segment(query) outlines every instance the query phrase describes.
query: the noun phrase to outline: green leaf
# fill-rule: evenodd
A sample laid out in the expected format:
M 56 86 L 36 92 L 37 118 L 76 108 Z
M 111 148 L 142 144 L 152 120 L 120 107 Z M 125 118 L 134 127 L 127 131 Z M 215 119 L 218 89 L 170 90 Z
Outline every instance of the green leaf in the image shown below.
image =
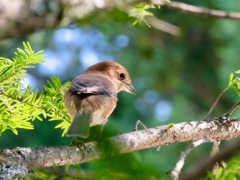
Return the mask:
M 239 89 L 234 86 L 232 87 L 234 90 L 238 95 L 239 96 L 240 96 L 240 92 Z
M 168 126 L 169 128 L 173 128 L 174 127 L 174 123 L 170 123 Z
M 240 78 L 236 77 L 238 78 L 235 78 L 235 81 L 234 81 L 236 85 L 238 90 L 240 89 Z
M 232 159 L 228 162 L 226 167 L 224 168 L 222 167 L 218 168 L 217 172 L 214 174 L 213 174 L 210 172 L 208 172 L 208 177 L 209 177 L 213 180 L 217 180 L 234 179 L 238 179 L 240 175 L 240 160 L 236 158 L 234 158 Z
M 140 3 L 136 5 L 131 9 L 130 8 L 129 15 L 130 16 L 135 17 L 136 19 L 133 24 L 135 25 L 136 23 L 141 22 L 145 22 L 150 28 L 150 26 L 146 21 L 144 18 L 146 16 L 153 16 L 153 13 L 152 13 L 147 10 L 152 9 L 156 8 L 155 7 L 154 5 L 150 5 L 146 3 Z
M 229 81 L 228 86 L 231 86 L 233 82 L 232 83 L 234 74 L 232 72 L 229 77 Z
M 238 71 L 235 71 L 235 73 L 240 74 L 240 70 L 236 70 Z

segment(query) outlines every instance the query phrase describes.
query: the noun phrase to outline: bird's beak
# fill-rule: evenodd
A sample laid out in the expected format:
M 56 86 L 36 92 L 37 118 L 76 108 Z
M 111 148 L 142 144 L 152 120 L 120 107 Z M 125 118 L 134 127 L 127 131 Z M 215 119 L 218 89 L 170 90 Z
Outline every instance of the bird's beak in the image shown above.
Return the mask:
M 127 86 L 127 90 L 126 91 L 130 93 L 135 95 L 135 89 L 132 84 L 131 84 Z

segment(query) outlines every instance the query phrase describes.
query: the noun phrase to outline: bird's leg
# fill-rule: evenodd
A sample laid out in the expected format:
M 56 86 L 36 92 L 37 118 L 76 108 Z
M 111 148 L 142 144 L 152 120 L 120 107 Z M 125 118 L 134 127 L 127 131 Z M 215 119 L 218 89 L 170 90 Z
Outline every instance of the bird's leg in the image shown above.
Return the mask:
M 137 120 L 135 124 L 135 129 L 134 127 L 133 131 L 137 131 L 138 129 L 139 124 L 142 128 L 146 130 L 148 128 L 139 120 Z

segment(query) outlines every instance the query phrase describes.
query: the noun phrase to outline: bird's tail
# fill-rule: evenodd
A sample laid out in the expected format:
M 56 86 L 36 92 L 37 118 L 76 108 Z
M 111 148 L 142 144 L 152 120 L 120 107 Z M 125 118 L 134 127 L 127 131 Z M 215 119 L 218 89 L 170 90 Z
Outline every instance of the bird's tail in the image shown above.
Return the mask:
M 91 117 L 92 119 L 91 113 L 78 111 L 73 120 L 73 121 L 68 130 L 66 136 L 70 137 L 71 136 L 78 136 L 82 138 L 88 138 L 90 133 L 90 127 Z

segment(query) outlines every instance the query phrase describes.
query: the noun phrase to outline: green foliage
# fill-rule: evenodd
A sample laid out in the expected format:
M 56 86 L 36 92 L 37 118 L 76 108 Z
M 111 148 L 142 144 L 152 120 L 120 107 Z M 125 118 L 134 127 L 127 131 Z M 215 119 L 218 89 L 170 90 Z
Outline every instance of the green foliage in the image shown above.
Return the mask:
M 18 48 L 12 61 L 8 59 L 4 58 L 0 58 L 0 116 L 0 136 L 5 130 L 9 129 L 15 134 L 17 134 L 17 128 L 29 129 L 33 129 L 33 125 L 30 122 L 36 119 L 41 120 L 44 118 L 50 117 L 50 120 L 60 120 L 65 120 L 56 127 L 64 129 L 65 127 L 64 134 L 69 124 L 69 118 L 66 111 L 64 107 L 63 98 L 61 91 L 61 87 L 66 88 L 69 84 L 68 82 L 62 85 L 60 79 L 53 76 L 48 83 L 49 87 L 45 87 L 45 94 L 43 93 L 38 94 L 38 90 L 33 91 L 29 85 L 26 89 L 21 81 L 24 76 L 27 68 L 35 68 L 34 64 L 41 63 L 43 62 L 43 57 L 45 56 L 42 51 L 34 52 L 29 43 L 23 43 L 24 50 Z
M 62 90 L 67 88 L 69 86 L 70 82 L 66 82 L 66 83 L 62 85 L 60 79 L 54 76 L 53 75 L 50 79 L 50 81 L 47 81 L 49 87 L 46 86 L 44 87 L 46 95 L 45 98 L 45 103 L 43 106 L 45 110 L 46 111 L 50 121 L 58 120 L 62 120 L 63 121 L 54 128 L 59 128 L 63 129 L 63 135 L 66 133 L 68 128 L 70 124 L 70 119 L 67 113 L 64 103 Z
M 1 57 L 0 58 L 0 80 L 1 86 L 5 87 L 12 83 L 14 80 L 14 84 L 16 84 L 22 87 L 21 80 L 22 76 L 26 71 L 27 68 L 34 68 L 33 64 L 42 63 L 43 61 L 42 59 L 45 55 L 40 51 L 35 53 L 32 49 L 29 43 L 23 43 L 24 50 L 18 48 L 16 53 L 15 51 L 15 59 L 14 57 L 12 62 L 11 60 Z
M 4 58 L 0 58 L 0 88 L 0 124 L 0 135 L 7 129 L 9 129 L 16 134 L 17 134 L 16 128 L 33 129 L 32 125 L 29 121 L 33 119 L 40 119 L 39 115 L 43 111 L 37 108 L 41 103 L 43 95 L 41 93 L 37 99 L 37 92 L 39 91 L 31 92 L 31 87 L 24 88 L 21 81 L 27 68 L 34 68 L 33 64 L 35 64 L 43 62 L 42 58 L 45 56 L 41 51 L 35 53 L 32 49 L 29 43 L 23 43 L 24 50 L 18 48 L 12 61 L 8 59 Z
M 173 128 L 174 127 L 174 123 L 170 123 L 168 126 L 169 128 Z
M 234 89 L 236 93 L 240 96 L 240 78 L 238 77 L 237 77 L 234 79 L 233 80 L 234 75 L 232 72 L 229 77 L 229 84 L 227 88 L 227 89 L 232 88 Z M 238 70 L 234 72 L 237 74 L 240 74 L 240 70 Z
M 145 3 L 140 3 L 136 4 L 131 10 L 130 8 L 129 15 L 130 16 L 134 17 L 137 19 L 133 22 L 133 26 L 134 25 L 138 23 L 143 22 L 149 26 L 150 28 L 150 26 L 144 18 L 146 16 L 154 16 L 153 13 L 149 12 L 150 9 L 155 9 L 155 6 L 151 4 Z M 172 1 L 168 0 L 164 0 L 169 3 Z M 160 6 L 157 7 L 160 9 Z
M 135 17 L 136 19 L 133 24 L 135 25 L 136 24 L 143 21 L 144 22 L 150 27 L 150 26 L 146 21 L 144 18 L 146 16 L 153 16 L 153 14 L 147 10 L 152 9 L 156 7 L 154 5 L 150 5 L 146 3 L 140 3 L 138 4 L 132 8 L 129 12 L 129 16 Z
M 226 87 L 226 77 L 235 70 L 239 63 L 239 54 L 237 50 L 240 42 L 240 38 L 239 33 L 240 23 L 236 21 L 208 18 L 200 16 L 194 16 L 184 13 L 166 10 L 159 11 L 153 8 L 154 14 L 164 20 L 179 26 L 182 30 L 182 35 L 179 37 L 170 36 L 154 29 L 143 26 L 134 27 L 128 22 L 134 22 L 133 18 L 129 18 L 117 9 L 99 11 L 91 14 L 91 19 L 86 20 L 84 26 L 80 26 L 80 38 L 74 33 L 78 27 L 67 27 L 68 34 L 71 29 L 75 41 L 70 41 L 60 37 L 61 44 L 55 35 L 62 29 L 57 28 L 55 32 L 53 28 L 36 33 L 26 38 L 43 49 L 48 49 L 56 54 L 61 55 L 66 52 L 71 53 L 71 62 L 66 70 L 69 73 L 63 75 L 65 79 L 69 79 L 77 73 L 73 70 L 73 66 L 79 70 L 80 63 L 79 53 L 91 43 L 77 43 L 78 45 L 83 44 L 76 49 L 76 40 L 86 41 L 83 36 L 82 32 L 92 33 L 91 28 L 93 26 L 105 33 L 107 39 L 107 43 L 111 43 L 111 47 L 115 52 L 106 51 L 105 41 L 97 42 L 98 46 L 102 48 L 105 53 L 111 55 L 115 60 L 123 65 L 127 68 L 131 75 L 133 84 L 138 92 L 133 96 L 120 92 L 119 97 L 118 105 L 111 116 L 108 123 L 104 128 L 103 133 L 107 131 L 111 132 L 109 136 L 131 131 L 134 126 L 136 119 L 140 119 L 147 127 L 151 127 L 161 124 L 175 123 L 192 119 L 200 119 L 204 117 L 217 93 Z M 186 148 L 186 143 L 178 143 L 167 146 L 162 146 L 160 152 L 154 148 L 146 150 L 139 151 L 138 161 L 132 159 L 126 163 L 125 158 L 117 159 L 115 162 L 109 162 L 109 166 L 96 166 L 94 162 L 86 163 L 82 165 L 88 174 L 95 166 L 95 169 L 105 169 L 107 174 L 111 174 L 109 168 L 113 167 L 113 163 L 116 170 L 129 167 L 128 164 L 135 164 L 135 175 L 154 171 L 146 179 L 168 179 L 165 172 L 174 167 L 179 157 L 179 153 Z M 50 129 L 47 125 L 48 130 L 42 130 L 41 137 L 37 132 L 35 138 L 21 134 L 17 137 L 4 133 L 1 140 L 1 146 L 14 146 L 19 145 L 18 140 L 22 137 L 21 145 L 25 145 L 28 140 L 30 146 L 35 146 L 36 141 L 40 144 L 46 144 L 53 145 L 66 144 L 64 139 L 55 135 L 56 130 Z M 228 1 L 210 1 L 191 1 L 191 4 L 203 7 L 214 8 L 231 11 L 238 11 L 240 4 Z M 213 116 L 219 116 L 229 109 L 236 100 L 236 93 L 226 93 L 215 109 Z M 167 100 L 170 104 L 172 109 L 168 121 L 163 122 L 159 120 L 154 111 L 157 103 L 162 100 Z M 210 145 L 203 145 L 194 151 L 188 159 L 186 166 L 187 169 L 198 159 L 205 154 L 209 153 Z M 21 39 L 12 38 L 10 42 L 2 41 L 0 51 L 6 58 L 10 49 L 18 44 Z M 125 35 L 129 41 L 127 46 L 123 49 L 116 49 L 115 40 L 118 35 Z M 148 90 L 154 91 L 159 95 L 155 102 L 150 103 L 143 98 Z M 149 169 L 138 168 L 144 165 Z M 94 44 L 93 49 L 99 52 Z M 50 135 L 55 139 L 42 137 L 47 137 Z M 136 175 L 131 178 L 136 180 Z M 148 9 L 151 13 L 153 9 Z
M 52 173 L 47 171 L 48 170 L 40 169 L 34 169 L 34 173 L 29 173 L 27 176 L 19 178 L 22 180 L 30 180 L 28 179 L 35 180 L 46 179 L 50 180 L 54 180 L 58 177 L 56 175 Z
M 240 179 L 240 160 L 236 158 L 234 158 L 230 160 L 227 164 L 226 168 L 221 167 L 217 170 L 216 174 L 213 174 L 209 172 L 208 175 L 212 180 L 217 180 L 234 179 Z
M 21 180 L 30 180 L 28 179 L 34 180 L 38 180 L 42 179 L 53 180 L 57 179 L 66 180 L 78 179 L 81 177 L 82 177 L 86 176 L 78 164 L 76 165 L 66 165 L 63 169 L 62 167 L 54 166 L 53 167 L 51 170 L 43 169 L 38 169 L 34 168 L 33 171 L 33 173 L 30 173 L 26 176 L 21 178 Z

